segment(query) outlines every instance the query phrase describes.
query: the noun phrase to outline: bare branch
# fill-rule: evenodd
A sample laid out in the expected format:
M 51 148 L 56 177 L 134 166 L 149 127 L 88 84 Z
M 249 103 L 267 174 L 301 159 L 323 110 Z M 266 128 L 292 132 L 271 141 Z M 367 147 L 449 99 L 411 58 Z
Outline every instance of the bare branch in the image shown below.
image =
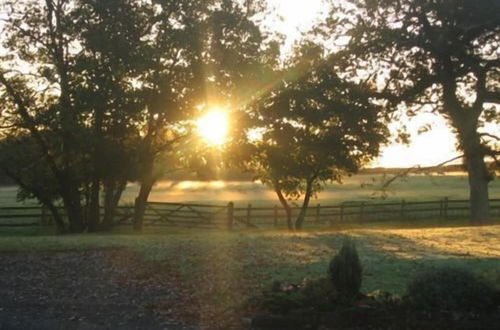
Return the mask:
M 496 140 L 500 141 L 500 137 L 497 136 L 489 133 L 481 133 L 478 135 L 483 136 L 484 136 L 492 138 Z

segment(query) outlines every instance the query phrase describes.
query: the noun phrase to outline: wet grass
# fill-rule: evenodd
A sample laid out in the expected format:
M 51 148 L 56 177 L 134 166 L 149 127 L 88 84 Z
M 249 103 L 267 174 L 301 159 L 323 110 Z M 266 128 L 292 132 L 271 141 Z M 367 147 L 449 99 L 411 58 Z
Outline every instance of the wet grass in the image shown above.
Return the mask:
M 128 228 L 117 229 L 114 233 L 55 236 L 42 231 L 23 232 L 19 229 L 16 235 L 0 231 L 0 253 L 25 253 L 117 248 L 124 248 L 159 267 L 163 271 L 176 276 L 188 302 L 183 305 L 188 311 L 188 318 L 197 320 L 202 324 L 210 324 L 216 320 L 228 319 L 238 314 L 234 312 L 249 298 L 257 294 L 276 280 L 298 284 L 306 277 L 315 278 L 326 275 L 327 265 L 346 237 L 356 240 L 364 271 L 362 291 L 369 292 L 379 289 L 398 294 L 404 294 L 407 282 L 418 272 L 437 265 L 450 264 L 464 267 L 500 286 L 500 225 L 474 227 L 466 226 L 464 222 L 446 223 L 434 228 L 426 226 L 422 223 L 417 228 L 406 223 L 398 228 L 397 224 L 378 226 L 374 224 L 329 230 L 292 233 L 281 231 L 250 231 L 230 232 L 226 231 L 160 228 L 147 228 L 142 235 L 135 234 Z
M 378 227 L 340 229 L 329 231 L 290 233 L 282 231 L 260 231 L 234 232 L 173 229 L 147 229 L 143 235 L 134 234 L 125 228 L 114 233 L 55 236 L 42 231 L 9 233 L 0 231 L 0 252 L 21 252 L 94 249 L 124 247 L 139 254 L 146 260 L 163 263 L 173 268 L 195 284 L 198 278 L 216 277 L 210 282 L 221 284 L 232 280 L 242 286 L 255 289 L 261 288 L 275 280 L 299 282 L 305 277 L 316 277 L 324 275 L 328 263 L 347 236 L 356 240 L 364 267 L 364 291 L 382 289 L 401 294 L 408 278 L 418 271 L 437 264 L 450 263 L 463 265 L 481 275 L 494 277 L 500 275 L 500 225 L 468 227 L 459 222 L 452 227 L 428 228 L 404 228 Z

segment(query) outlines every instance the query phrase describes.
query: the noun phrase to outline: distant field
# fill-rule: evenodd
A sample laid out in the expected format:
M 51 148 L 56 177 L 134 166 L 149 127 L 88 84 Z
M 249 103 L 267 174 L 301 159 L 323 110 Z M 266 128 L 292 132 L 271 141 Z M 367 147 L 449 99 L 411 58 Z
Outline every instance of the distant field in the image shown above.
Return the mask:
M 248 203 L 259 204 L 277 204 L 277 198 L 271 190 L 259 183 L 239 181 L 181 181 L 177 182 L 171 181 L 162 181 L 156 185 L 150 197 L 150 201 L 165 202 L 196 202 L 222 204 L 232 201 L 240 205 Z M 410 201 L 423 200 L 437 200 L 446 197 L 453 199 L 468 199 L 468 189 L 467 178 L 462 175 L 447 175 L 445 176 L 412 176 L 395 182 L 390 186 L 388 199 L 393 200 L 405 199 Z M 375 195 L 375 186 L 368 185 L 380 183 L 381 176 L 364 174 L 345 179 L 344 184 L 329 184 L 325 188 L 312 203 L 334 204 L 346 201 L 376 201 L 381 198 Z M 0 187 L 0 206 L 16 205 L 16 187 Z M 132 184 L 125 191 L 122 202 L 125 204 L 132 203 L 138 189 L 136 185 Z M 500 180 L 495 180 L 490 185 L 490 198 L 500 198 Z

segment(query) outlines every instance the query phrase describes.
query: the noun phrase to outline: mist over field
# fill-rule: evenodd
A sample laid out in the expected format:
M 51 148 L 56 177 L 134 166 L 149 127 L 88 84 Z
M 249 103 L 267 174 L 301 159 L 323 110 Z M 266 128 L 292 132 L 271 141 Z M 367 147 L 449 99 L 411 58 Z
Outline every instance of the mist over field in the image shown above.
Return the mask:
M 274 192 L 260 182 L 242 181 L 198 181 L 194 180 L 172 181 L 165 180 L 158 183 L 153 189 L 149 201 L 154 202 L 185 202 L 217 204 L 224 204 L 232 200 L 237 205 L 245 205 L 249 203 L 265 205 L 279 204 Z M 406 178 L 399 179 L 390 185 L 385 200 L 399 200 L 404 199 L 408 201 L 437 200 L 447 197 L 451 199 L 468 199 L 467 184 L 467 177 L 456 173 L 446 175 L 412 175 Z M 363 174 L 344 179 L 343 184 L 329 183 L 325 187 L 312 202 L 325 205 L 353 201 L 383 202 L 380 191 L 376 188 L 380 186 L 382 175 Z M 16 201 L 17 186 L 0 187 L 0 204 L 4 206 L 20 204 Z M 129 184 L 123 195 L 122 204 L 132 204 L 139 187 L 135 184 Z M 490 185 L 490 199 L 500 198 L 500 180 L 495 180 Z M 24 204 L 34 204 L 36 201 L 29 201 Z
M 275 193 L 266 186 L 258 182 L 240 181 L 183 181 L 179 182 L 161 181 L 153 190 L 150 198 L 151 202 L 184 202 L 225 203 L 232 201 L 238 204 L 254 203 L 259 204 L 279 204 Z M 409 201 L 430 200 L 437 200 L 447 197 L 451 199 L 468 199 L 467 184 L 467 177 L 462 175 L 432 176 L 416 175 L 395 181 L 388 189 L 386 200 L 396 200 L 405 199 Z M 382 176 L 365 174 L 346 178 L 342 184 L 331 183 L 326 185 L 313 202 L 325 204 L 333 204 L 352 201 L 362 201 L 383 202 L 379 189 Z M 123 197 L 124 203 L 131 203 L 137 192 L 137 186 L 131 184 L 125 192 Z M 500 198 L 500 183 L 497 179 L 490 184 L 490 195 L 492 199 Z

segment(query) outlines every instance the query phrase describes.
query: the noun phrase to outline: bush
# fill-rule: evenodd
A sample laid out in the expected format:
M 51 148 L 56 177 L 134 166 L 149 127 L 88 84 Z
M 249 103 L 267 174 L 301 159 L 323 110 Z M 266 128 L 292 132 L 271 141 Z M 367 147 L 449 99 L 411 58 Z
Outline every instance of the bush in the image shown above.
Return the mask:
M 495 307 L 496 291 L 488 282 L 480 279 L 470 272 L 464 269 L 452 267 L 439 267 L 427 271 L 416 276 L 408 285 L 406 297 L 415 308 L 426 310 L 470 311 L 475 310 L 483 310 Z
M 352 299 L 359 295 L 362 281 L 362 269 L 356 247 L 353 241 L 350 240 L 346 240 L 338 254 L 334 256 L 330 263 L 328 273 L 329 271 L 329 276 L 337 292 L 342 299 Z
M 332 307 L 336 299 L 336 292 L 330 280 L 326 278 L 320 278 L 315 280 L 305 279 L 301 285 L 296 285 L 292 284 L 284 285 L 278 282 L 274 282 L 269 289 L 264 291 L 262 295 L 254 298 L 249 302 L 249 307 L 265 310 L 274 313 L 285 314 L 294 309 L 304 309 L 326 310 Z
M 329 309 L 336 300 L 337 298 L 337 294 L 336 290 L 331 281 L 327 278 L 320 278 L 315 280 L 305 279 L 303 283 L 301 291 L 300 290 L 302 304 L 305 306 L 314 308 L 318 310 L 322 310 Z
M 300 308 L 301 306 L 299 290 L 299 287 L 295 285 L 282 285 L 279 281 L 275 281 L 269 288 L 264 290 L 261 295 L 253 297 L 246 303 L 246 307 L 252 309 L 265 310 L 274 313 L 284 314 L 293 309 Z

